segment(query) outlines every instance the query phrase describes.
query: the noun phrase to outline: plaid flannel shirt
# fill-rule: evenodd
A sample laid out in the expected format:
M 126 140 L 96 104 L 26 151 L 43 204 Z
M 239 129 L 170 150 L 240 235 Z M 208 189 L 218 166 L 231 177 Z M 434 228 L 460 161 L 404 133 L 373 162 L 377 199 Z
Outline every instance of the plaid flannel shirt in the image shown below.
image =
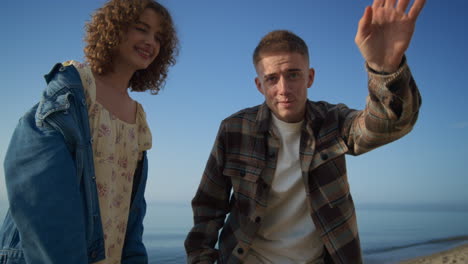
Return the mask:
M 410 132 L 416 121 L 421 103 L 421 97 L 405 60 L 398 71 L 392 74 L 377 74 L 368 68 L 368 83 L 369 93 L 365 110 L 359 111 L 353 110 L 342 104 L 334 105 L 324 102 L 307 102 L 305 118 L 301 131 L 300 153 L 302 176 L 306 189 L 308 206 L 314 223 L 319 232 L 331 263 L 362 263 L 362 258 L 354 205 L 349 189 L 344 154 L 358 155 L 395 140 Z M 187 237 L 185 243 L 189 263 L 242 263 L 260 226 L 268 204 L 268 196 L 273 179 L 279 146 L 279 141 L 270 130 L 270 111 L 265 103 L 259 106 L 245 109 L 223 120 L 196 194 L 192 201 L 194 217 L 194 225 Z M 219 238 L 219 250 L 215 248 L 218 238 L 218 232 L 222 228 Z

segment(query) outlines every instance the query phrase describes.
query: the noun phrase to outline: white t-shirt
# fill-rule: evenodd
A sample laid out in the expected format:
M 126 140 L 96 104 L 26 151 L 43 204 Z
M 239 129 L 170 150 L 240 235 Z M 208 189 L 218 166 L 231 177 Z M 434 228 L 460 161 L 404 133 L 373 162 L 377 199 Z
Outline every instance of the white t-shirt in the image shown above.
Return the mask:
M 306 193 L 301 170 L 299 151 L 302 121 L 298 123 L 287 123 L 280 120 L 272 114 L 272 128 L 275 134 L 279 136 L 280 145 L 274 178 L 269 196 L 267 211 L 262 220 L 262 224 L 246 258 L 246 263 L 310 263 L 320 257 L 323 251 L 323 244 L 310 215 L 310 210 L 307 204 Z

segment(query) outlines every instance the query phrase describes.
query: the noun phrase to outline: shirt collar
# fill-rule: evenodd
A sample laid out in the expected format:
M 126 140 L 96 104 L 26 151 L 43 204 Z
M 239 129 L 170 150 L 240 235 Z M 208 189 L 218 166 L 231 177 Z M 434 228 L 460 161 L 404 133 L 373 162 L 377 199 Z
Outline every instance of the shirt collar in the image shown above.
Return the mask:
M 271 117 L 271 111 L 265 101 L 261 106 L 260 104 L 259 110 L 256 117 L 256 122 L 257 130 L 261 133 L 267 133 L 270 127 Z M 303 129 L 305 127 L 307 131 L 313 131 L 313 125 L 316 124 L 315 119 L 316 119 L 316 115 L 314 114 L 314 110 L 313 105 L 308 99 L 306 102 L 306 109 L 304 121 L 303 125 Z

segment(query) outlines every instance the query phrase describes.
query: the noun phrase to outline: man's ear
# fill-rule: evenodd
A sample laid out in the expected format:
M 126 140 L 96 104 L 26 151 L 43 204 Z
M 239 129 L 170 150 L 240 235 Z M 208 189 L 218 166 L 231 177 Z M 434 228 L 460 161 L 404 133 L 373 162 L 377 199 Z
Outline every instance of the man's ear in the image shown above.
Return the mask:
M 308 72 L 308 79 L 307 88 L 310 88 L 312 85 L 314 81 L 315 74 L 315 70 L 312 68 L 310 68 Z
M 263 95 L 264 95 L 264 91 L 263 90 L 262 85 L 258 77 L 255 78 L 255 83 L 258 91 Z

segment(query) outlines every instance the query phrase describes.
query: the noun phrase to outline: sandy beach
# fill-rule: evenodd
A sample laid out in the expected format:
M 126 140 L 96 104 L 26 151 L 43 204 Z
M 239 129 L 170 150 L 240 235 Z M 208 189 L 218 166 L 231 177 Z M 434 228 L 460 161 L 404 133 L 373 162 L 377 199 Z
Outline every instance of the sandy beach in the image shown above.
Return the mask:
M 428 256 L 421 257 L 401 262 L 400 264 L 450 264 L 454 263 L 459 264 L 468 264 L 468 244 L 467 244 L 445 251 L 444 251 Z

